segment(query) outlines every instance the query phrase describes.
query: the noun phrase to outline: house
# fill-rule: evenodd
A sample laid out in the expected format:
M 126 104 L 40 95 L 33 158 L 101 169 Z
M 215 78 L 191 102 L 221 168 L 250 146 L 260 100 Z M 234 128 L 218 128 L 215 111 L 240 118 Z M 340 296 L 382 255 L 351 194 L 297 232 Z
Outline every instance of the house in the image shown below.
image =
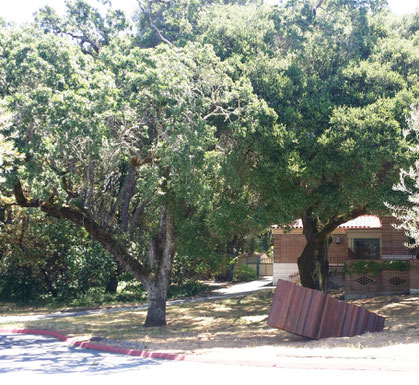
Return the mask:
M 343 224 L 333 231 L 331 243 L 328 250 L 329 262 L 331 266 L 342 266 L 348 260 L 360 259 L 365 260 L 409 260 L 416 259 L 415 251 L 405 245 L 410 241 L 403 231 L 394 228 L 395 218 L 389 216 L 381 217 L 370 215 L 364 215 Z M 306 243 L 301 220 L 297 220 L 291 227 L 291 230 L 285 230 L 276 226 L 272 227 L 274 242 L 274 257 L 273 280 L 274 286 L 279 279 L 289 280 L 298 270 L 297 261 Z

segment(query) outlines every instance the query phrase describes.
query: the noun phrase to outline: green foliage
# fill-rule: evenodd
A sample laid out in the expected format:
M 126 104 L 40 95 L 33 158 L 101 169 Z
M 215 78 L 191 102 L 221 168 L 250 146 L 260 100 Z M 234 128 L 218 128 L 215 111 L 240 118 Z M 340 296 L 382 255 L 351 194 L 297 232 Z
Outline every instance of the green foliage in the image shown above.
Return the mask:
M 79 44 L 83 52 L 93 55 L 97 55 L 101 47 L 109 44 L 111 40 L 120 33 L 129 29 L 130 25 L 124 14 L 121 10 L 115 10 L 108 8 L 106 14 L 102 15 L 99 10 L 82 0 L 68 0 L 66 3 L 66 14 L 62 19 L 52 7 L 46 6 L 40 9 L 35 15 L 35 21 L 45 32 L 49 32 L 72 38 Z M 104 5 L 107 5 L 105 0 Z
M 383 271 L 407 271 L 411 268 L 409 262 L 396 260 L 392 261 L 379 261 L 381 262 L 373 261 L 362 261 L 354 261 L 347 263 L 345 263 L 344 270 L 346 274 L 363 274 L 367 275 L 376 276 Z
M 186 281 L 179 285 L 170 285 L 168 289 L 168 293 L 167 294 L 169 299 L 182 298 L 193 297 L 206 292 L 209 291 L 209 286 L 195 280 L 184 280 Z
M 225 8 L 229 5 L 243 5 L 247 4 L 260 3 L 260 0 L 173 0 L 169 2 L 146 0 L 139 1 L 140 7 L 136 18 L 137 24 L 137 41 L 140 46 L 145 47 L 154 47 L 162 42 L 162 40 L 170 42 L 177 46 L 185 46 L 188 42 L 193 41 L 200 35 L 201 31 L 198 26 L 200 15 L 206 8 L 219 5 Z
M 409 246 L 417 248 L 419 245 L 419 232 L 418 223 L 419 217 L 418 213 L 419 191 L 419 160 L 416 160 L 415 164 L 408 169 L 402 169 L 400 172 L 400 182 L 394 186 L 395 189 L 403 194 L 408 203 L 388 204 L 388 207 L 393 211 L 393 215 L 400 221 L 398 228 L 405 231 L 405 232 L 414 242 Z M 408 122 L 408 128 L 405 132 L 406 136 L 412 139 L 413 144 L 410 148 L 410 151 L 417 156 L 419 155 L 419 106 L 413 106 L 412 112 Z
M 258 279 L 257 273 L 251 268 L 248 266 L 244 264 L 235 267 L 233 274 L 233 281 L 235 282 L 248 281 L 252 281 Z
M 180 286 L 184 285 L 190 281 L 195 281 L 199 279 L 212 279 L 224 273 L 229 267 L 231 257 L 227 255 L 219 253 L 205 253 L 200 247 L 201 255 L 192 255 L 176 253 L 174 260 L 171 282 L 172 284 Z
M 398 196 L 391 187 L 398 177 L 398 169 L 404 165 L 413 164 L 414 156 L 408 149 L 408 143 L 402 133 L 409 104 L 419 97 L 418 89 L 411 83 L 410 78 L 418 67 L 413 64 L 418 48 L 400 36 L 392 36 L 389 23 L 381 13 L 368 14 L 361 4 L 348 1 L 345 7 L 334 2 L 328 2 L 327 7 L 336 17 L 332 20 L 328 11 L 319 10 L 305 31 L 298 45 L 279 47 L 273 57 L 268 53 L 258 58 L 249 58 L 249 74 L 256 93 L 265 99 L 276 112 L 279 124 L 253 138 L 253 147 L 258 154 L 251 183 L 257 188 L 267 205 L 271 204 L 281 218 L 289 215 L 292 219 L 309 216 L 318 223 L 319 229 L 337 218 L 346 216 L 364 207 L 368 212 L 381 212 L 385 210 L 384 201 Z M 387 36 L 379 35 L 374 26 L 379 20 L 385 25 Z M 384 51 L 389 43 L 397 51 L 383 60 Z M 392 64 L 399 57 L 403 65 Z M 391 43 L 395 39 L 399 44 Z
M 44 216 L 33 210 L 15 210 L 6 216 L 6 221 L 0 224 L 0 298 L 5 299 L 34 300 L 49 295 L 60 300 L 75 298 L 93 287 L 105 287 L 116 270 L 116 264 L 113 257 L 107 253 L 98 243 L 91 240 L 87 233 L 68 222 Z
M 0 269 L 0 299 L 4 300 L 23 301 L 27 302 L 36 298 L 40 298 L 45 292 L 44 286 L 40 276 L 34 276 L 33 271 L 30 267 L 23 267 L 13 263 L 8 263 L 8 261 L 2 261 Z
M 272 8 L 267 6 L 263 7 L 255 5 L 245 6 L 234 4 L 232 5 L 215 5 L 211 7 L 207 7 L 200 13 L 197 28 L 197 35 L 202 42 L 212 44 L 216 53 L 223 60 L 234 56 L 243 60 L 248 60 L 262 52 L 273 53 L 275 33 L 275 24 L 272 16 Z
M 236 132 L 244 133 L 256 129 L 260 118 L 271 115 L 271 110 L 254 95 L 249 79 L 230 77 L 231 67 L 217 57 L 212 47 L 198 42 L 188 42 L 181 48 L 165 44 L 148 50 L 138 47 L 134 38 L 123 32 L 123 22 L 109 29 L 108 21 L 81 0 L 69 3 L 67 17 L 58 20 L 49 8 L 39 13 L 38 26 L 0 29 L 1 65 L 0 79 L 6 79 L 7 89 L 2 91 L 1 109 L 12 117 L 1 122 L 0 133 L 11 145 L 16 154 L 0 166 L 1 189 L 7 197 L 13 197 L 23 207 L 38 208 L 50 215 L 67 219 L 83 228 L 146 287 L 150 295 L 160 296 L 150 304 L 161 308 L 170 277 L 173 254 L 178 245 L 179 255 L 193 257 L 200 254 L 198 243 L 193 250 L 188 229 L 203 218 L 202 234 L 216 240 L 217 246 L 208 247 L 209 255 L 223 255 L 215 249 L 229 236 L 213 226 L 216 220 L 208 214 L 217 212 L 218 202 L 226 202 L 217 189 L 225 183 L 224 167 Z M 148 324 L 163 325 L 166 320 L 151 317 Z M 84 300 L 101 295 L 99 290 L 86 295 Z M 205 246 L 207 237 L 199 236 Z M 106 260 L 106 256 L 98 254 L 98 259 Z
M 271 230 L 267 231 L 267 232 L 253 236 L 249 236 L 245 238 L 242 250 L 243 253 L 253 254 L 254 253 L 267 253 L 270 257 L 272 252 L 273 246 L 273 235 Z
M 87 291 L 78 293 L 74 299 L 66 298 L 61 301 L 62 304 L 66 304 L 73 307 L 93 307 L 108 304 L 137 303 L 146 301 L 147 296 L 145 289 L 132 278 L 130 281 L 121 281 L 122 285 L 118 289 L 116 293 L 108 293 L 103 286 L 93 287 L 89 288 Z
M 67 13 L 62 19 L 48 6 L 38 12 L 35 26 L 16 28 L 0 24 L 0 138 L 5 156 L 0 158 L 0 179 L 2 194 L 10 200 L 20 182 L 27 205 L 65 216 L 87 229 L 146 283 L 158 265 L 149 250 L 159 250 L 164 241 L 160 224 L 168 211 L 174 216 L 177 252 L 174 281 L 182 283 L 184 277 L 212 274 L 243 246 L 243 242 L 263 232 L 272 223 L 285 223 L 298 218 L 309 220 L 317 235 L 363 212 L 382 212 L 385 202 L 401 197 L 391 189 L 401 167 L 409 168 L 417 158 L 409 149 L 414 137 L 403 135 L 410 106 L 417 103 L 419 92 L 417 17 L 407 18 L 406 23 L 392 20 L 384 11 L 384 0 L 330 0 L 314 11 L 311 0 L 291 1 L 269 7 L 258 1 L 185 0 L 139 2 L 138 30 L 135 36 L 130 35 L 128 23 L 121 12 L 109 10 L 105 16 L 82 0 L 67 1 Z M 95 250 L 76 266 L 95 267 L 109 262 L 108 254 Z M 78 272 L 77 284 L 87 289 L 104 283 L 104 272 L 94 279 Z M 50 228 L 41 236 L 43 244 L 48 244 Z M 81 255 L 70 247 L 67 265 L 71 256 Z M 26 250 L 25 257 L 38 252 Z

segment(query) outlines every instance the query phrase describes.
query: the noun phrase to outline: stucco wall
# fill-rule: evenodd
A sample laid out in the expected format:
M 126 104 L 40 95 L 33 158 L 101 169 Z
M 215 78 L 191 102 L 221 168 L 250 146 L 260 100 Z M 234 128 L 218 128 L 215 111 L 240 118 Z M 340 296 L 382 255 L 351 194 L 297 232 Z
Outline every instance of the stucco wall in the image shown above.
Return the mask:
M 277 283 L 278 279 L 282 279 L 288 281 L 289 279 L 289 275 L 298 272 L 298 267 L 296 263 L 274 263 L 273 272 L 273 285 L 275 286 Z

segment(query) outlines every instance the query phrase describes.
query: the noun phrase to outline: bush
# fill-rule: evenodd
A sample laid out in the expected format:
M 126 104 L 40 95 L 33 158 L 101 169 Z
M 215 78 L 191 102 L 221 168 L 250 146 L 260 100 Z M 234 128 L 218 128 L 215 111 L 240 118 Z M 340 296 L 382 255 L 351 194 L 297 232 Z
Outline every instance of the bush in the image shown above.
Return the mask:
M 105 298 L 104 288 L 95 287 L 91 287 L 85 292 L 79 294 L 76 299 L 75 299 L 70 303 L 74 306 L 81 307 L 92 307 L 102 305 L 109 298 Z
M 115 300 L 118 302 L 138 302 L 146 300 L 147 295 L 145 290 L 141 283 L 137 282 L 129 273 L 125 273 L 121 275 L 120 284 L 117 291 L 115 295 Z
M 242 264 L 236 267 L 233 274 L 233 280 L 234 282 L 247 281 L 252 281 L 258 279 L 258 276 L 256 272 L 251 268 L 247 265 Z
M 396 260 L 392 261 L 382 261 L 378 262 L 373 260 L 371 261 L 365 260 L 367 261 L 355 261 L 345 264 L 344 271 L 348 274 L 362 274 L 376 276 L 383 271 L 407 271 L 411 268 L 409 262 Z
M 202 293 L 209 290 L 209 286 L 199 282 L 192 280 L 190 280 L 181 285 L 177 285 L 171 284 L 168 289 L 168 293 L 167 295 L 169 299 L 176 298 L 181 298 L 192 297 Z

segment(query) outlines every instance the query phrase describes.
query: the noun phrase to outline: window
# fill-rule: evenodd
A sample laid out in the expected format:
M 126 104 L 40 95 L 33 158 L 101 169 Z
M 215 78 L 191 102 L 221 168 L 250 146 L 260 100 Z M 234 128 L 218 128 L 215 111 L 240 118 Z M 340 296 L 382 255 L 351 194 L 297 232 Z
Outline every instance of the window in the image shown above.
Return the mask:
M 377 237 L 372 239 L 354 239 L 354 245 L 356 258 L 361 259 L 380 259 L 380 241 Z

